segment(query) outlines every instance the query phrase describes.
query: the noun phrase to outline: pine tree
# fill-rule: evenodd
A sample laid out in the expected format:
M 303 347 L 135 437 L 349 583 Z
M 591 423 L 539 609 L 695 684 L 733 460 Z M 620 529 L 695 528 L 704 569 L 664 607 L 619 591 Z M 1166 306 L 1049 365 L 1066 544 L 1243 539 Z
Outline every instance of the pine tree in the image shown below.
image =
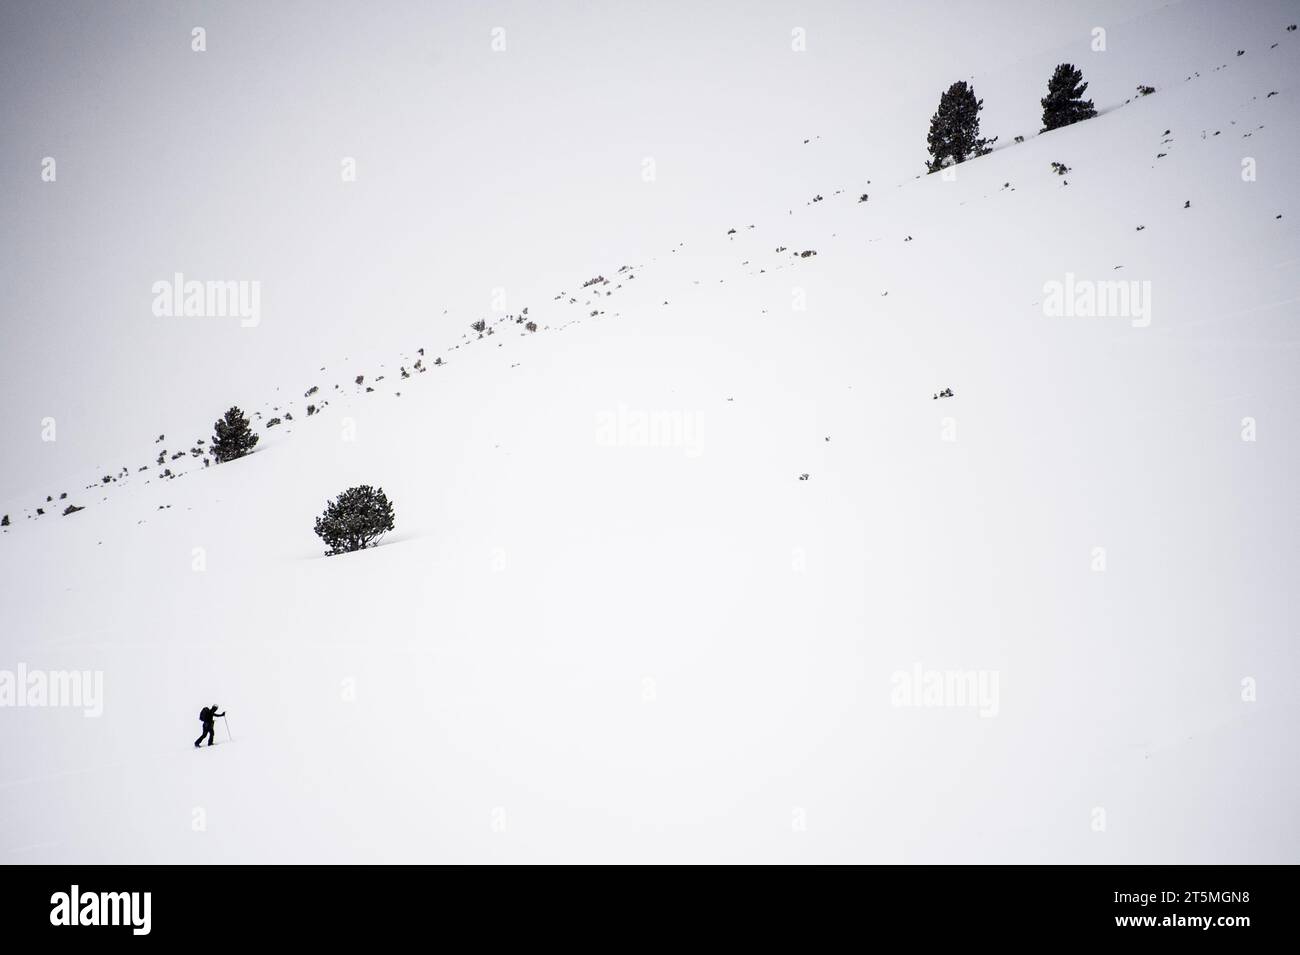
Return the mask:
M 315 521 L 315 532 L 329 547 L 327 556 L 360 550 L 377 542 L 383 534 L 394 529 L 395 523 L 394 508 L 382 490 L 363 485 L 347 489 L 334 500 L 327 501 L 326 511 Z
M 259 440 L 259 436 L 253 433 L 248 421 L 241 410 L 236 406 L 232 406 L 225 414 L 223 418 L 214 423 L 214 434 L 211 444 L 212 453 L 217 463 L 234 460 L 250 453 Z
M 1048 84 L 1048 93 L 1040 102 L 1043 109 L 1043 132 L 1095 117 L 1097 113 L 1091 100 L 1083 100 L 1083 95 L 1089 85 L 1082 81 L 1082 71 L 1070 63 L 1062 63 L 1057 66 Z
M 988 140 L 980 138 L 979 112 L 982 108 L 982 100 L 977 99 L 973 89 L 962 80 L 953 84 L 942 94 L 938 108 L 931 119 L 927 141 L 931 158 L 927 163 L 928 172 L 935 172 L 947 166 L 963 162 L 970 158 L 987 154 L 998 137 Z

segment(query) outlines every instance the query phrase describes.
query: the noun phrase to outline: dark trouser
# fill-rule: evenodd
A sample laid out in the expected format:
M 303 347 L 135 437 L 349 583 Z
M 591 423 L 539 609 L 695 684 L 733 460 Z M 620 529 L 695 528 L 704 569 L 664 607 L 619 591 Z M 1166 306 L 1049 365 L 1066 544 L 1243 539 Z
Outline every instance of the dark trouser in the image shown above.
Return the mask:
M 195 747 L 200 746 L 205 737 L 209 740 L 208 745 L 214 745 L 214 722 L 208 722 L 203 724 L 203 731 L 198 739 L 194 743 Z

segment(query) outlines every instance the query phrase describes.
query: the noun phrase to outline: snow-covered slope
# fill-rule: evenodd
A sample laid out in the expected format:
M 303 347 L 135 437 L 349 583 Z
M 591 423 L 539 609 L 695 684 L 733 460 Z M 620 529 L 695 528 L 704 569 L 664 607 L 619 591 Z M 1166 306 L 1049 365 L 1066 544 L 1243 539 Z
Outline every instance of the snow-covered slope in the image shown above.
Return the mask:
M 1296 360 L 1300 39 L 1287 3 L 1205 25 L 1210 4 L 1174 6 L 1125 38 L 1152 57 L 1075 55 L 1096 88 L 1159 87 L 1086 123 L 1009 145 L 959 168 L 954 179 L 828 179 L 766 219 L 685 225 L 678 245 L 643 261 L 611 258 L 601 283 L 520 281 L 537 333 L 497 314 L 486 337 L 417 342 L 379 367 L 321 357 L 325 370 L 266 401 L 295 420 L 267 431 L 252 457 L 207 469 L 185 457 L 171 481 L 135 469 L 176 440 L 122 450 L 129 477 L 91 491 L 96 473 L 64 488 L 84 512 L 30 518 L 32 501 L 15 502 L 0 548 L 4 612 L 0 668 L 103 671 L 103 716 L 66 708 L 0 709 L 0 848 L 5 862 L 468 861 L 868 861 L 1295 862 L 1300 855 L 1296 681 Z M 398 530 L 372 551 L 326 559 L 310 529 L 327 498 L 355 483 L 380 484 L 396 504 Z M 1145 306 L 1113 317 L 1049 315 L 1050 283 L 1132 281 Z M 970 672 L 986 682 L 982 706 L 901 706 L 900 689 L 916 670 Z M 1049 55 L 990 77 L 978 92 L 1034 100 L 1055 58 Z M 194 753 L 197 708 L 218 700 L 235 741 Z M 329 405 L 308 419 L 303 391 L 315 384 Z M 829 137 L 799 148 L 834 151 Z

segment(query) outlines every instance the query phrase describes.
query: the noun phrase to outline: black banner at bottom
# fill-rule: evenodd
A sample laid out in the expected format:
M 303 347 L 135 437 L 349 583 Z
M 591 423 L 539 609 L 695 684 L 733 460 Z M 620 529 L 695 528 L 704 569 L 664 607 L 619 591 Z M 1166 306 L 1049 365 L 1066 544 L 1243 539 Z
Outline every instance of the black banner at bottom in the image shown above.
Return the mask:
M 209 945 L 281 937 L 329 943 L 409 938 L 412 931 L 488 932 L 493 939 L 641 941 L 710 937 L 814 943 L 848 933 L 858 940 L 900 935 L 931 942 L 1107 938 L 1180 945 L 1195 939 L 1213 939 L 1217 945 L 1293 936 L 1288 894 L 1294 873 L 1289 868 L 1240 866 L 1102 867 L 839 867 L 829 872 L 778 875 L 769 867 L 746 873 L 677 872 L 668 878 L 642 873 L 608 876 L 589 886 L 579 872 L 540 881 L 534 871 L 484 880 L 465 870 L 450 875 L 441 867 L 183 867 L 8 867 L 0 903 L 0 920 L 7 940 L 49 942 L 74 934 L 80 943 L 202 942 Z

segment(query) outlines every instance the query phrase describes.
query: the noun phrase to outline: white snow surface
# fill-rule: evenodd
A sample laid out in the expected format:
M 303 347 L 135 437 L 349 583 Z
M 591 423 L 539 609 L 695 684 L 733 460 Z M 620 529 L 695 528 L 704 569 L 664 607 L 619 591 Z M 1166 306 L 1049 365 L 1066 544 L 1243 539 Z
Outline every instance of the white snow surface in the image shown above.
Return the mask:
M 1300 244 L 1295 165 L 1300 148 L 1300 11 L 1278 1 L 1241 17 L 1216 4 L 1179 4 L 1136 22 L 1114 54 L 1075 58 L 1095 87 L 1157 86 L 1153 96 L 1101 103 L 1097 119 L 1039 136 L 1033 117 L 1054 51 L 975 80 L 999 149 L 942 177 L 877 182 L 831 158 L 814 192 L 789 194 L 786 213 L 729 222 L 683 222 L 679 246 L 625 262 L 613 248 L 600 285 L 521 275 L 511 294 L 540 330 L 491 314 L 492 335 L 423 340 L 377 365 L 303 351 L 322 372 L 302 382 L 268 382 L 254 455 L 205 470 L 188 456 L 159 479 L 154 438 L 138 419 L 121 441 L 129 477 L 101 488 L 89 470 L 61 489 L 86 510 L 62 518 L 63 502 L 13 500 L 0 546 L 0 668 L 103 671 L 103 715 L 68 708 L 0 708 L 0 862 L 1300 862 L 1297 720 L 1297 363 Z M 395 504 L 398 528 L 373 550 L 325 558 L 311 525 L 329 497 L 358 482 L 382 486 Z M 1150 321 L 1044 315 L 1045 282 L 1076 280 L 1150 283 Z M 896 675 L 918 668 L 996 673 L 996 709 L 896 706 Z M 235 739 L 196 753 L 197 709 L 218 700 Z M 1012 97 L 1027 103 L 1023 128 L 989 119 Z M 401 381 L 420 347 L 445 364 Z M 642 414 L 679 430 L 640 444 Z M 312 384 L 330 404 L 309 419 L 302 394 Z M 835 156 L 833 135 L 798 148 Z M 267 431 L 264 420 L 287 409 L 295 420 Z

